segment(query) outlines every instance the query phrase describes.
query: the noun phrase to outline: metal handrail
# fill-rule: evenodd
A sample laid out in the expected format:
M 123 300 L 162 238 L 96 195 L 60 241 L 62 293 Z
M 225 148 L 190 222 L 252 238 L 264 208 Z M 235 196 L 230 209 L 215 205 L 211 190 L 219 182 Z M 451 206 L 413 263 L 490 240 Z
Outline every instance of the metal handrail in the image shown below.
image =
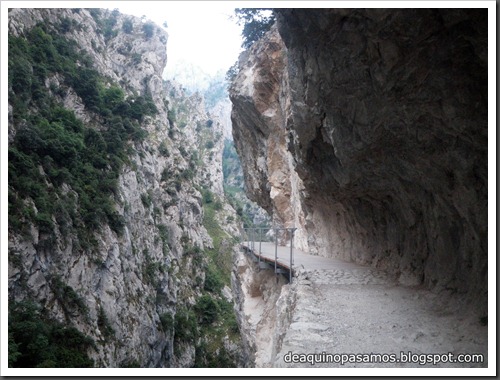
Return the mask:
M 262 230 L 265 229 L 271 230 L 272 228 L 275 232 L 275 252 L 274 269 L 275 273 L 278 273 L 277 262 L 278 239 L 278 235 L 279 231 L 290 231 L 290 255 L 289 278 L 291 284 L 293 277 L 293 242 L 295 231 L 298 229 L 294 227 L 290 228 L 261 227 L 248 227 L 243 230 L 248 231 L 246 236 L 252 240 L 248 240 L 249 249 L 255 254 L 255 231 L 259 229 L 259 247 L 258 260 L 260 265 L 262 250 Z

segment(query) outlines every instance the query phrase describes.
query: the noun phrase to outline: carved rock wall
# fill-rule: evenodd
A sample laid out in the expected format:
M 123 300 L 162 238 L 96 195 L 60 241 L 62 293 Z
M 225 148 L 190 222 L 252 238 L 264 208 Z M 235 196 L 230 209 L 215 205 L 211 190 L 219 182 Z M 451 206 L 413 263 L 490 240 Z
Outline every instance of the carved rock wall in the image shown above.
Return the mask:
M 407 9 L 374 10 L 352 9 L 276 9 L 278 36 L 273 31 L 240 58 L 240 72 L 232 86 L 234 138 L 243 162 L 250 196 L 284 223 L 293 223 L 302 230 L 301 247 L 324 256 L 332 256 L 372 265 L 397 273 L 402 284 L 454 289 L 485 301 L 487 261 L 487 10 Z M 271 38 L 279 37 L 285 45 L 273 54 L 282 58 L 278 61 L 262 51 L 273 51 Z M 281 178 L 282 187 L 276 185 L 275 177 Z M 278 154 L 289 159 L 272 160 Z

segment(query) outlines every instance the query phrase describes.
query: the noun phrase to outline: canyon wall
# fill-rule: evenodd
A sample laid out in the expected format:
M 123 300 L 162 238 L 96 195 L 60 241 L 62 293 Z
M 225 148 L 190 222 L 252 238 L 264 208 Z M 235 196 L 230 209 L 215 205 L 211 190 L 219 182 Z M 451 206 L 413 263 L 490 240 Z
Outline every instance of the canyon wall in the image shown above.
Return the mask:
M 240 57 L 239 70 L 230 90 L 235 145 L 242 159 L 248 196 L 274 215 L 275 224 L 298 227 L 297 242 L 299 247 L 312 253 L 371 265 L 397 274 L 400 284 L 450 290 L 471 295 L 484 311 L 487 288 L 487 10 L 407 9 L 276 9 L 277 25 Z
M 291 287 L 284 276 L 276 275 L 272 267 L 258 263 L 255 256 L 243 250 L 235 253 L 233 261 L 232 286 L 236 306 L 235 310 L 243 342 L 243 348 L 248 365 L 255 368 L 273 367 L 275 359 L 294 313 L 294 303 L 296 296 L 297 286 Z
M 230 292 L 224 284 L 221 260 L 230 261 L 234 235 L 239 234 L 236 213 L 224 200 L 222 182 L 223 129 L 221 123 L 207 113 L 200 95 L 187 96 L 177 84 L 164 82 L 161 76 L 166 63 L 167 32 L 148 21 L 107 10 L 91 9 L 9 9 L 9 311 L 9 361 L 14 367 L 22 365 L 69 366 L 55 361 L 64 359 L 61 355 L 35 361 L 44 349 L 31 351 L 24 344 L 22 327 L 29 309 L 31 318 L 47 330 L 47 339 L 53 339 L 50 331 L 79 337 L 81 346 L 70 347 L 73 357 L 89 355 L 75 366 L 120 367 L 175 367 L 243 365 Z M 59 340 L 46 347 L 47 353 L 64 343 Z M 208 320 L 204 313 L 208 307 L 211 313 Z

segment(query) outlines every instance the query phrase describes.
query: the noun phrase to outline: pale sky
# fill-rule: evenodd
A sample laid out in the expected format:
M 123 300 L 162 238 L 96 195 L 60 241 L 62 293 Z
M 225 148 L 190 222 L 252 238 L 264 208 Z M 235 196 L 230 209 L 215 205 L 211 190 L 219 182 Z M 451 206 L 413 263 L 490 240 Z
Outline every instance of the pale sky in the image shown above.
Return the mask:
M 144 15 L 161 27 L 166 20 L 168 25 L 166 29 L 169 36 L 167 46 L 167 71 L 179 62 L 187 62 L 199 66 L 207 73 L 212 75 L 221 69 L 225 71 L 235 63 L 241 50 L 241 28 L 228 18 L 234 14 L 235 3 L 208 1 L 195 2 L 187 1 L 180 2 L 172 1 L 124 1 L 113 3 L 112 8 L 118 8 L 121 13 L 134 15 L 140 17 Z

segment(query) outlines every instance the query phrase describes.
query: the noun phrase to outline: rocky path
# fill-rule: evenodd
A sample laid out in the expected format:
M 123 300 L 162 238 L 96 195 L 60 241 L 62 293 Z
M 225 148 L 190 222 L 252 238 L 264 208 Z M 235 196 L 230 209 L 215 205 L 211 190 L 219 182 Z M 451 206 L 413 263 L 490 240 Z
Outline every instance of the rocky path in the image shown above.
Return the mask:
M 420 367 L 424 362 L 426 367 L 487 367 L 487 327 L 481 325 L 480 320 L 452 298 L 434 294 L 423 289 L 398 286 L 390 277 L 373 269 L 365 270 L 341 268 L 343 269 L 300 270 L 297 277 L 294 310 L 290 325 L 286 332 L 274 364 L 275 367 Z M 484 363 L 463 363 L 451 362 L 459 354 L 478 354 L 484 355 Z M 375 362 L 351 362 L 355 355 L 373 353 L 382 355 L 381 359 L 373 356 Z M 306 362 L 290 363 L 291 354 L 322 354 L 315 357 L 300 356 L 295 358 Z M 324 358 L 335 361 L 331 363 L 310 363 Z M 344 365 L 338 362 L 342 354 L 351 355 L 344 358 Z M 412 363 L 400 353 L 412 356 Z M 325 354 L 338 355 L 328 359 Z M 362 355 L 361 361 L 367 360 L 368 356 Z
M 294 251 L 294 267 L 296 278 L 289 293 L 293 298 L 290 324 L 281 339 L 274 362 L 268 365 L 275 367 L 345 367 L 416 367 L 487 367 L 487 327 L 481 324 L 478 316 L 451 294 L 436 294 L 422 288 L 401 286 L 392 278 L 382 271 L 334 259 L 307 255 L 299 251 Z M 483 354 L 484 363 L 464 363 L 454 362 L 458 354 Z M 289 265 L 289 247 L 278 247 L 278 258 L 283 266 Z M 274 260 L 274 244 L 262 243 L 262 256 Z M 382 357 L 372 356 L 368 360 L 369 354 L 380 354 Z M 290 360 L 295 353 L 296 363 Z M 331 362 L 317 363 L 318 359 Z M 361 355 L 353 361 L 355 355 Z

